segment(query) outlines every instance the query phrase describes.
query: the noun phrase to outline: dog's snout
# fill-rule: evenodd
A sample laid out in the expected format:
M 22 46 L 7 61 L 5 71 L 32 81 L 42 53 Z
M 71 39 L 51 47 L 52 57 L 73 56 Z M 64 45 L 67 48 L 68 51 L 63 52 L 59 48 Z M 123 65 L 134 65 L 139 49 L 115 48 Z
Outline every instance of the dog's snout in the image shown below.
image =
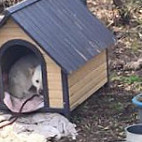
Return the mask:
M 41 96 L 43 93 L 43 89 L 39 89 L 38 92 Z

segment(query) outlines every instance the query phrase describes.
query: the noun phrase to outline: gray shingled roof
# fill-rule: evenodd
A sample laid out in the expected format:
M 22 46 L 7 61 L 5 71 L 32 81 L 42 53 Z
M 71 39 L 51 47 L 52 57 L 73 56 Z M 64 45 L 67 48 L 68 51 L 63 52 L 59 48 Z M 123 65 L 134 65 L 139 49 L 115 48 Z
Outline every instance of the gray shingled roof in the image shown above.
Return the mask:
M 64 69 L 67 73 L 71 73 L 71 72 L 76 70 L 83 65 L 89 60 L 100 53 L 100 52 L 114 44 L 115 40 L 112 34 L 97 18 L 93 16 L 83 4 L 78 0 L 28 0 L 6 10 L 6 17 L 11 16 L 32 39 L 49 55 L 50 55 L 53 60 Z

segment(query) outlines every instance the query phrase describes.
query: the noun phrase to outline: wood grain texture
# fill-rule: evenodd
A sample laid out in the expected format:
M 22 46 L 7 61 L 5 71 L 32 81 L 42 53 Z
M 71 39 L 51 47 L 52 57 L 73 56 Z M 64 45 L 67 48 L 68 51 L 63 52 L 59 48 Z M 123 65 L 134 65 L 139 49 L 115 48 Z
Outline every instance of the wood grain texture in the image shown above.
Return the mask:
M 63 101 L 60 99 L 50 99 L 50 107 L 53 108 L 63 108 Z
M 83 96 L 83 95 L 87 95 L 88 91 L 89 91 L 93 88 L 97 88 L 96 87 L 100 82 L 100 81 L 104 80 L 105 77 L 106 79 L 106 74 L 107 73 L 104 72 L 100 73 L 100 75 L 92 79 L 87 83 L 85 83 L 82 85 L 80 86 L 82 87 L 78 86 L 79 90 L 75 91 L 72 95 L 71 97 L 70 95 L 70 102 L 71 104 L 76 102 L 76 100 L 77 100 Z M 103 86 L 98 86 L 101 87 Z
M 71 87 L 70 88 L 70 92 L 71 92 L 70 96 L 73 96 L 76 92 L 80 91 L 77 89 L 80 88 L 84 89 L 90 87 L 88 86 L 92 84 L 95 85 L 92 83 L 96 83 L 100 80 L 103 79 L 106 75 L 106 64 L 103 64 L 101 65 L 94 70 L 91 71 L 93 72 L 89 72 L 91 73 L 85 75 L 84 77 Z
M 87 75 L 85 74 L 89 74 L 92 70 L 97 69 L 95 68 L 102 64 L 106 62 L 106 51 L 103 51 L 103 52 L 88 62 L 87 65 L 84 66 L 78 70 L 74 72 L 70 75 L 69 76 L 69 80 L 68 78 L 69 83 L 69 87 L 73 86 L 77 82 L 82 78 L 85 76 Z
M 103 78 L 105 79 L 101 80 L 101 82 L 100 82 L 95 86 L 93 87 L 95 88 L 90 89 L 86 94 L 82 96 L 78 99 L 74 102 L 76 103 L 73 103 L 70 105 L 71 111 L 73 110 L 83 102 L 87 99 L 95 92 L 107 82 L 107 78 Z
M 107 68 L 106 55 L 106 51 L 105 51 L 103 52 L 88 62 L 85 66 L 81 68 L 77 71 L 73 73 L 73 74 L 69 76 L 68 80 L 69 84 L 69 89 L 70 103 L 71 111 L 84 101 L 95 92 L 104 85 L 107 81 Z
M 10 19 L 11 20 L 8 20 L 6 24 L 1 28 L 0 29 L 0 47 L 5 43 L 10 40 L 17 39 L 21 39 L 29 42 L 35 45 L 42 54 L 45 60 L 47 67 L 47 77 L 48 83 L 49 95 L 49 99 L 50 107 L 57 108 L 62 108 L 63 106 L 63 94 L 62 90 L 61 73 L 61 69 L 46 53 L 30 38 L 15 22 Z

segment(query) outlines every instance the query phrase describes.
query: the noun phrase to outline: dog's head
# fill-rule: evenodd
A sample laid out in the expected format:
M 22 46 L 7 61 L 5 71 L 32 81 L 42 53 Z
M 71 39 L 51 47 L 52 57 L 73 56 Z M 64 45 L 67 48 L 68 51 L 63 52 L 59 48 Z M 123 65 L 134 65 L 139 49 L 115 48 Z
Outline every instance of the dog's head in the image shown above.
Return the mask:
M 32 76 L 32 83 L 34 87 L 36 87 L 38 95 L 39 93 L 40 95 L 43 89 L 42 78 L 42 74 L 41 65 L 38 65 L 35 69 Z

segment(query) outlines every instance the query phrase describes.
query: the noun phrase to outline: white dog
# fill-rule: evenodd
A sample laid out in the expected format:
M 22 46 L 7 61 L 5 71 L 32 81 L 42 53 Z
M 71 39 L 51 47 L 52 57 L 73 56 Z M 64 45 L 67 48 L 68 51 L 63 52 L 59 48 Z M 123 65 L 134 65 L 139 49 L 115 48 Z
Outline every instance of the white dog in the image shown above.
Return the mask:
M 30 94 L 29 90 L 31 86 L 35 86 L 37 88 L 37 92 L 34 93 L 40 92 L 38 91 L 42 89 L 42 75 L 40 63 L 35 55 L 31 54 L 29 54 L 19 59 L 11 68 L 9 74 L 9 93 L 16 97 L 20 99 L 27 98 Z
M 42 74 L 41 65 L 38 65 L 35 69 L 33 74 L 32 77 L 32 85 L 37 88 L 36 89 L 37 94 L 40 94 L 43 89 L 42 76 Z

